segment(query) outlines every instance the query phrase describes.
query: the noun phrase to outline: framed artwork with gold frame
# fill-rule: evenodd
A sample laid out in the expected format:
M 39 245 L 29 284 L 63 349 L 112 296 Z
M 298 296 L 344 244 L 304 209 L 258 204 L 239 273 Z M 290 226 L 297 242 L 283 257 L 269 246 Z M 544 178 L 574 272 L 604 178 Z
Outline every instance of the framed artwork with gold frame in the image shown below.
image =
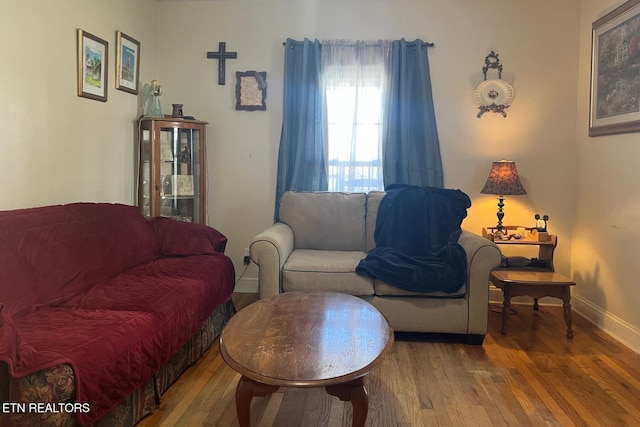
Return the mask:
M 133 94 L 138 94 L 139 84 L 140 42 L 118 30 L 116 33 L 116 61 L 115 88 Z
M 77 94 L 78 96 L 105 102 L 107 101 L 108 87 L 108 42 L 85 31 L 77 29 Z
M 596 136 L 640 131 L 640 80 L 637 73 L 640 68 L 640 0 L 629 0 L 592 23 L 591 85 L 589 135 Z

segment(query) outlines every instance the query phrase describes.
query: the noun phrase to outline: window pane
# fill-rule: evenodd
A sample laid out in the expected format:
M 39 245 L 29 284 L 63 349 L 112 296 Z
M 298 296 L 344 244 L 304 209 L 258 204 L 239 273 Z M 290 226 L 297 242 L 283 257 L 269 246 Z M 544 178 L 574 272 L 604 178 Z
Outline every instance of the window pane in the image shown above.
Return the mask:
M 381 153 L 381 129 L 382 96 L 381 81 L 374 82 L 369 78 L 365 79 L 365 85 L 356 85 L 357 79 L 348 78 L 338 84 L 326 87 L 328 127 L 329 161 L 329 191 L 367 191 L 383 189 Z

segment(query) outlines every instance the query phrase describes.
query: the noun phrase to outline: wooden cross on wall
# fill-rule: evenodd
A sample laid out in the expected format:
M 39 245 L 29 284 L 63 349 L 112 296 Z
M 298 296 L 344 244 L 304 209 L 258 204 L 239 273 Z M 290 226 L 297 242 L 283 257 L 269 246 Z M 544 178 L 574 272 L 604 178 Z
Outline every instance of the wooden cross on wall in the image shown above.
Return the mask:
M 207 59 L 218 59 L 218 85 L 225 85 L 225 61 L 228 59 L 237 59 L 237 52 L 226 52 L 226 42 L 219 42 L 219 52 L 207 52 Z

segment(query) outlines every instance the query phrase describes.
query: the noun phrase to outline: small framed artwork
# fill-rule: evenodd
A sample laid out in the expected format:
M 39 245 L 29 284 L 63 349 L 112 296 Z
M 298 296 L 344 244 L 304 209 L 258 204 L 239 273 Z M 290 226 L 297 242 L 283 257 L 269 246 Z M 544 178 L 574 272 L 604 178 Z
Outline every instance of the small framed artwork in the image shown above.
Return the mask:
M 267 72 L 245 71 L 247 72 L 236 72 L 236 110 L 246 110 L 251 111 L 262 110 L 266 110 L 266 106 L 265 102 L 267 85 L 266 80 Z
M 139 76 L 140 46 L 140 42 L 125 34 L 118 30 L 116 33 L 116 61 L 115 88 L 133 94 L 138 94 Z
M 108 42 L 78 28 L 77 33 L 77 61 L 78 75 L 77 79 L 78 89 L 78 96 L 106 102 L 107 101 L 108 73 Z
M 640 67 L 640 0 L 629 0 L 594 22 L 592 26 L 591 87 L 589 132 L 589 136 L 596 136 L 640 131 L 640 80 L 638 71 Z

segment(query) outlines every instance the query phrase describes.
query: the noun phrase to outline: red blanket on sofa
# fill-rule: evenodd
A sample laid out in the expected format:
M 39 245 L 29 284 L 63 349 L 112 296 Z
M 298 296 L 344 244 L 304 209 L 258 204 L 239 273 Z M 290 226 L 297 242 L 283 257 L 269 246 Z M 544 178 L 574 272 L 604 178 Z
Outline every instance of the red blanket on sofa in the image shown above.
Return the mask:
M 89 411 L 76 413 L 81 424 L 88 424 L 98 419 L 155 374 L 197 330 L 217 306 L 229 300 L 233 289 L 234 273 L 232 262 L 223 253 L 227 239 L 213 228 L 161 218 L 149 221 L 141 216 L 135 207 L 115 204 L 80 203 L 68 205 L 0 212 L 0 361 L 6 362 L 10 376 L 21 377 L 65 362 L 74 368 L 76 383 L 76 402 L 89 404 Z

